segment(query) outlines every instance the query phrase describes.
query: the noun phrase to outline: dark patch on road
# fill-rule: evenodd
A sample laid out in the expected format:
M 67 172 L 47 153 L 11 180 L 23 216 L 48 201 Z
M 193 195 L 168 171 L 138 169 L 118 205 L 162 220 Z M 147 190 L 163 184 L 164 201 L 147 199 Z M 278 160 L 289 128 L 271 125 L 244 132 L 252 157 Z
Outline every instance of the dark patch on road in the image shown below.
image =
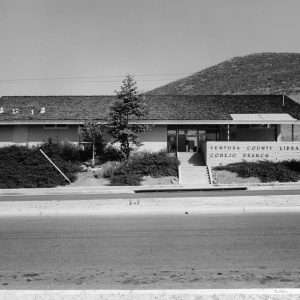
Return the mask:
M 22 275 L 24 276 L 22 277 L 36 277 L 41 275 L 38 273 L 26 273 Z

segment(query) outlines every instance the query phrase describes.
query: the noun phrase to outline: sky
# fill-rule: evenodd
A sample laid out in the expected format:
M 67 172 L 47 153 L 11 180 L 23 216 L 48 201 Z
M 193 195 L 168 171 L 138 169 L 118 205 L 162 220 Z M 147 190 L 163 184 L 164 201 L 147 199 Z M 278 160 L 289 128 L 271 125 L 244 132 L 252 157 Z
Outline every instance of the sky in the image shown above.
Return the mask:
M 299 14 L 300 8 L 300 0 L 0 0 L 0 95 L 83 95 L 112 94 L 119 89 L 122 80 L 126 74 L 133 74 L 136 80 L 139 90 L 143 92 L 191 74 L 230 58 L 258 52 L 300 52 L 300 40 L 299 36 L 300 22 Z

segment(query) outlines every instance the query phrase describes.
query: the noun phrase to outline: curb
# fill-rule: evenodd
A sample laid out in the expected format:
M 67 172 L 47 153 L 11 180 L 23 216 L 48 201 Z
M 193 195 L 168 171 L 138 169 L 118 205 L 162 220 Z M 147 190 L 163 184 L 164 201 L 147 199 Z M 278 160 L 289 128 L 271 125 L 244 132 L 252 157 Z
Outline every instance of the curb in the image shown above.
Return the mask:
M 211 184 L 206 186 L 184 185 L 179 184 L 175 185 L 139 186 L 106 186 L 98 187 L 90 186 L 68 187 L 46 188 L 30 188 L 8 189 L 0 189 L 0 196 L 17 196 L 46 195 L 50 195 L 83 194 L 123 194 L 159 192 L 172 192 L 203 191 L 209 191 L 242 190 L 247 190 L 251 191 L 260 190 L 293 190 L 300 189 L 300 183 L 291 183 L 265 184 L 261 183 L 261 184 L 246 185 L 226 184 Z
M 195 289 L 187 290 L 189 289 L 157 290 L 31 290 L 8 290 L 0 291 L 0 299 L 20 299 L 24 300 L 43 299 L 50 299 L 54 300 L 63 299 L 82 300 L 80 299 L 102 300 L 106 299 L 113 300 L 127 300 L 131 299 L 140 300 L 186 300 L 186 299 L 191 300 L 215 300 L 244 299 L 255 300 L 261 299 L 280 300 L 284 297 L 290 299 L 299 299 L 300 293 L 300 289 L 279 289 L 273 289 Z
M 81 186 L 79 187 L 69 187 L 47 188 L 31 188 L 9 189 L 0 189 L 0 196 L 16 196 L 29 195 L 27 196 L 34 195 L 54 195 L 77 194 L 127 194 L 133 193 L 135 187 L 130 186 L 126 187 L 122 186 L 110 187 L 95 187 Z
M 134 192 L 136 193 L 140 193 L 159 192 L 176 192 L 195 191 L 221 191 L 230 190 L 228 191 L 237 190 L 247 190 L 247 187 L 243 186 L 238 186 L 226 187 L 228 186 L 220 187 L 214 187 L 212 186 L 200 188 L 195 186 L 196 187 L 190 186 L 192 187 L 185 186 L 181 186 L 183 187 L 155 187 L 147 188 L 135 189 Z

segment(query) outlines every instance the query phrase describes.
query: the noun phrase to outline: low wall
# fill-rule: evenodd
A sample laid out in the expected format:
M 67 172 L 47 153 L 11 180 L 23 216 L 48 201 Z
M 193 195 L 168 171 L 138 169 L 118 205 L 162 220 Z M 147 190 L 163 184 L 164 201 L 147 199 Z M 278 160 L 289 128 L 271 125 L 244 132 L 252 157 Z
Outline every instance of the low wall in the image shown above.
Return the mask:
M 291 160 L 293 159 L 300 160 L 300 142 L 259 142 L 255 141 L 251 142 L 213 142 L 207 142 L 206 147 L 206 164 L 210 166 L 224 165 L 237 162 L 248 161 L 258 161 L 262 160 L 275 161 Z

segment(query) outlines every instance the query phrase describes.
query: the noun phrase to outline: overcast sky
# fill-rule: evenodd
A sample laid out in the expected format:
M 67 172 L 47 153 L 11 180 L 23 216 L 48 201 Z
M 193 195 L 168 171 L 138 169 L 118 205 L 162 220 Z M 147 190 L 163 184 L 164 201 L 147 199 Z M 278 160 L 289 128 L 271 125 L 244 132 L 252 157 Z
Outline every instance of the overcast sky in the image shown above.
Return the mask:
M 118 88 L 123 77 L 128 73 L 134 74 L 140 90 L 144 91 L 188 75 L 229 58 L 257 52 L 300 52 L 300 40 L 299 36 L 300 22 L 300 0 L 108 0 L 0 0 L 0 95 L 44 95 L 67 94 L 111 94 Z

